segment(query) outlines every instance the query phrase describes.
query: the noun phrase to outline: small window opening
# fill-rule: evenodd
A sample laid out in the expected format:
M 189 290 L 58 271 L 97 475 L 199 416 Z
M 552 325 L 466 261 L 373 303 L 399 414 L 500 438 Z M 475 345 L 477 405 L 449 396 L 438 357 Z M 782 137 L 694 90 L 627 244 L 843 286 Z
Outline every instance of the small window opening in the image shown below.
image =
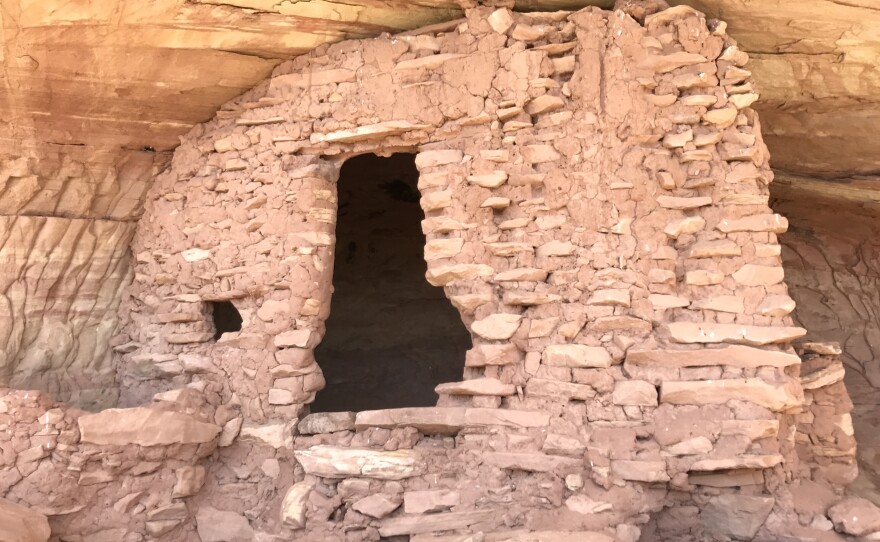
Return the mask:
M 425 238 L 421 230 L 422 211 L 419 204 L 418 173 L 414 154 L 394 154 L 386 159 L 369 154 L 351 158 L 343 164 L 338 185 L 338 213 L 333 278 L 334 290 L 326 333 L 314 355 L 328 383 L 311 406 L 312 413 L 436 405 L 437 396 L 433 389 L 438 383 L 462 380 L 466 350 L 471 346 L 471 338 L 458 312 L 444 294 L 443 289 L 431 285 L 425 280 L 426 264 L 423 258 Z
M 233 304 L 229 301 L 219 301 L 210 303 L 212 317 L 215 329 L 214 340 L 219 340 L 224 333 L 237 332 L 241 330 L 243 320 L 240 314 Z

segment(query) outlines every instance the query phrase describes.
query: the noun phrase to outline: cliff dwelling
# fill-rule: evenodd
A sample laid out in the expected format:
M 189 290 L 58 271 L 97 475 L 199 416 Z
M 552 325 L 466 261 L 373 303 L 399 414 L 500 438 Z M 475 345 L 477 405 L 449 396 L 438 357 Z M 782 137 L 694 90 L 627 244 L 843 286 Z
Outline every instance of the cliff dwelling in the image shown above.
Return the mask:
M 6 6 L 4 33 L 8 126 L 0 182 L 0 542 L 245 542 L 316 541 L 471 542 L 836 541 L 880 539 L 877 419 L 880 378 L 874 352 L 878 331 L 875 157 L 855 127 L 877 118 L 874 59 L 880 58 L 877 11 L 863 2 L 826 6 L 818 0 L 785 10 L 799 22 L 775 26 L 783 11 L 733 2 L 594 2 L 360 3 L 168 2 L 140 6 Z M 96 51 L 88 68 L 69 55 Z

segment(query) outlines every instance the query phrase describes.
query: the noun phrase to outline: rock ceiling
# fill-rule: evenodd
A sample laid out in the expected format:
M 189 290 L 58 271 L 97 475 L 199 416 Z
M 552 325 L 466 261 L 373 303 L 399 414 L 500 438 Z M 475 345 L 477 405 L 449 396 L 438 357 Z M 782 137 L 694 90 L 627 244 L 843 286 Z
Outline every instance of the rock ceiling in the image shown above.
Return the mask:
M 159 0 L 148 2 L 129 0 L 1 0 L 3 81 L 0 152 L 6 174 L 0 174 L 0 200 L 15 157 L 27 157 L 45 195 L 41 204 L 13 207 L 0 201 L 0 214 L 13 212 L 35 214 L 82 215 L 92 203 L 58 205 L 61 198 L 95 201 L 96 195 L 127 192 L 92 216 L 131 217 L 137 210 L 139 195 L 130 185 L 143 184 L 152 169 L 165 163 L 179 136 L 195 124 L 210 118 L 219 106 L 265 77 L 279 61 L 327 42 L 405 30 L 460 18 L 459 4 L 451 0 L 360 0 L 340 2 L 320 0 Z M 750 65 L 760 85 L 763 126 L 776 169 L 814 178 L 848 178 L 874 175 L 880 168 L 880 138 L 871 137 L 880 123 L 880 9 L 874 0 L 681 0 L 729 23 L 728 30 L 753 57 Z M 520 0 L 518 9 L 573 9 L 592 4 L 610 8 L 608 0 Z M 73 188 L 61 186 L 72 178 L 82 179 Z

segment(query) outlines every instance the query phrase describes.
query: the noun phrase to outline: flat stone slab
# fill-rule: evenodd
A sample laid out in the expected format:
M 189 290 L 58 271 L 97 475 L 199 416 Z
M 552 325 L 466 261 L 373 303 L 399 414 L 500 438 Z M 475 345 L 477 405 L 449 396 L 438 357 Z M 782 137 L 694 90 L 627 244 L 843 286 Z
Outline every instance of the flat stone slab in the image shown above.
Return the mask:
M 450 531 L 465 528 L 473 524 L 491 520 L 499 515 L 499 510 L 480 510 L 474 511 L 439 513 L 435 514 L 402 516 L 384 520 L 380 523 L 379 532 L 381 536 L 386 537 L 442 531 Z
M 736 343 L 757 346 L 778 343 L 786 343 L 805 335 L 807 331 L 803 328 L 798 327 L 774 326 L 754 326 L 733 324 L 678 322 L 667 324 L 671 337 L 675 342 L 688 344 L 695 343 Z
M 696 381 L 666 381 L 661 384 L 660 402 L 665 404 L 694 405 L 722 404 L 730 400 L 750 401 L 776 412 L 799 406 L 803 403 L 803 393 L 794 382 L 772 384 L 758 378 L 748 378 L 744 379 L 731 379 Z
M 400 450 L 391 452 L 366 449 L 356 449 L 322 445 L 317 445 L 304 450 L 298 450 L 293 453 L 307 474 L 328 478 L 362 477 L 385 480 L 399 480 L 423 474 L 425 470 L 425 465 L 418 453 L 408 450 Z
M 706 459 L 698 461 L 691 465 L 690 472 L 704 472 L 725 471 L 735 469 L 759 469 L 770 468 L 783 462 L 783 457 L 779 454 L 769 454 L 759 455 L 756 454 L 752 455 L 741 455 L 728 458 L 710 459 Z
M 358 430 L 370 427 L 390 428 L 403 427 L 413 427 L 425 434 L 454 434 L 463 429 L 486 428 L 496 426 L 515 428 L 527 428 L 548 427 L 550 414 L 543 412 L 485 408 L 470 408 L 414 407 L 411 408 L 390 409 L 358 412 L 356 416 L 355 426 Z
M 719 366 L 723 365 L 744 368 L 755 368 L 764 366 L 779 367 L 784 367 L 801 363 L 801 358 L 792 352 L 773 350 L 767 350 L 741 345 L 732 345 L 719 348 L 707 348 L 696 350 L 673 350 L 667 349 L 645 350 L 632 349 L 627 352 L 625 364 L 677 368 L 688 367 Z
M 78 420 L 81 437 L 81 442 L 102 445 L 134 445 L 145 446 L 206 443 L 216 439 L 222 428 L 214 424 L 201 422 L 186 414 L 143 407 L 123 409 L 108 409 L 98 413 L 83 415 Z

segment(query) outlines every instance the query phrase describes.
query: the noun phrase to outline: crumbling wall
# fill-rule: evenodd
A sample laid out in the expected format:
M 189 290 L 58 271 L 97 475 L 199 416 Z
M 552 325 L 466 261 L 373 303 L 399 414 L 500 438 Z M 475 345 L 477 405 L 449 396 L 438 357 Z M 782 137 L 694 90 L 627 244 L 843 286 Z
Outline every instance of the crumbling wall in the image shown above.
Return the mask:
M 134 240 L 134 280 L 120 312 L 123 331 L 114 341 L 126 405 L 178 388 L 210 389 L 218 433 L 202 490 L 185 501 L 188 513 L 162 536 L 184 541 L 196 528 L 203 542 L 229 539 L 215 531 L 219 513 L 241 539 L 371 540 L 398 535 L 432 541 L 437 532 L 495 540 L 638 540 L 641 534 L 667 540 L 743 539 L 801 532 L 790 487 L 811 473 L 796 451 L 797 418 L 805 403 L 798 355 L 787 345 L 806 331 L 792 325 L 776 236 L 787 222 L 767 208 L 769 172 L 745 56 L 725 34 L 724 27 L 683 6 L 648 17 L 642 25 L 621 10 L 523 14 L 480 7 L 445 32 L 354 41 L 323 47 L 279 67 L 270 79 L 233 102 L 183 140 L 169 169 L 157 178 Z M 338 169 L 349 155 L 417 152 L 428 282 L 443 289 L 474 338 L 462 380 L 439 385 L 438 407 L 308 415 L 308 405 L 325 385 L 314 349 L 322 337 L 330 303 Z M 243 315 L 243 329 L 215 341 L 206 302 L 230 299 Z M 75 514 L 54 521 L 60 532 L 76 534 Z M 120 495 L 127 478 L 107 480 L 107 493 Z M 138 524 L 112 521 L 103 527 L 136 530 Z M 147 505 L 133 515 L 137 523 L 156 511 Z M 159 501 L 183 502 L 165 490 Z

